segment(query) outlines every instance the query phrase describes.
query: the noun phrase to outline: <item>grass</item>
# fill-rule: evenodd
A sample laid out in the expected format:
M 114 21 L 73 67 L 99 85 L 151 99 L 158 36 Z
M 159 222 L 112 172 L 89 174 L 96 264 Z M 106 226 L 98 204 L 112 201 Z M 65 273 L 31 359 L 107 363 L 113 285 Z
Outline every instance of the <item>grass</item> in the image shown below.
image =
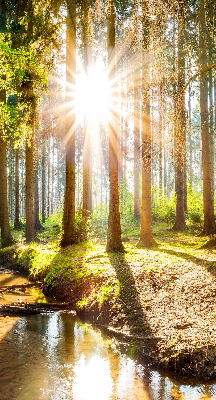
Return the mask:
M 170 367 L 180 364 L 180 358 L 198 349 L 210 348 L 215 345 L 214 339 L 216 332 L 215 322 L 216 278 L 216 249 L 202 248 L 207 238 L 196 236 L 189 230 L 181 234 L 172 232 L 165 223 L 158 223 L 153 226 L 154 235 L 158 243 L 158 248 L 146 249 L 136 247 L 138 237 L 130 237 L 130 241 L 124 243 L 124 252 L 107 252 L 105 239 L 92 238 L 92 240 L 60 249 L 60 233 L 55 231 L 55 225 L 49 224 L 39 235 L 41 242 L 36 242 L 25 245 L 22 239 L 16 246 L 0 250 L 0 258 L 1 264 L 13 264 L 18 268 L 25 268 L 33 279 L 43 280 L 45 291 L 50 295 L 64 301 L 69 301 L 76 309 L 80 313 L 91 315 L 93 321 L 135 336 L 155 336 L 167 339 L 157 344 L 157 356 L 163 366 L 170 362 Z M 203 349 L 206 376 L 213 376 L 212 363 Z M 199 357 L 203 357 L 199 351 L 198 358 L 192 360 L 191 369 L 184 370 L 189 373 L 197 373 L 196 364 Z
M 187 233 L 178 234 L 171 232 L 165 223 L 159 223 L 153 226 L 153 232 L 159 244 L 159 248 L 151 250 L 140 249 L 136 247 L 136 238 L 133 238 L 129 243 L 124 243 L 125 253 L 107 252 L 105 248 L 105 240 L 100 240 L 94 239 L 90 241 L 67 247 L 62 249 L 59 245 L 60 237 L 60 231 L 58 228 L 55 220 L 45 226 L 45 230 L 38 234 L 41 243 L 33 242 L 28 245 L 24 244 L 19 230 L 20 243 L 15 247 L 0 250 L 0 255 L 1 259 L 6 262 L 10 259 L 17 267 L 22 268 L 29 272 L 31 278 L 39 280 L 43 279 L 47 288 L 53 292 L 57 286 L 65 287 L 64 291 L 65 297 L 70 296 L 72 290 L 80 290 L 77 302 L 77 307 L 83 308 L 93 302 L 96 302 L 100 306 L 107 300 L 113 303 L 117 302 L 124 285 L 129 286 L 131 278 L 126 271 L 122 270 L 117 273 L 116 269 L 123 265 L 140 265 L 146 273 L 152 273 L 159 270 L 161 262 L 174 263 L 179 258 L 192 259 L 194 255 L 194 250 L 201 260 L 205 250 L 197 251 L 204 243 L 206 239 L 196 237 L 191 234 Z

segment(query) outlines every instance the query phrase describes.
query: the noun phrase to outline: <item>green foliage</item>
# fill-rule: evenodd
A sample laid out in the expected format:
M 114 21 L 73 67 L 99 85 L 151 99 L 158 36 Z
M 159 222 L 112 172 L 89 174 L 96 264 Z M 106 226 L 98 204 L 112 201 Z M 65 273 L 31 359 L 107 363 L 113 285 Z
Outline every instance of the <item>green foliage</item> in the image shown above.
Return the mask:
M 127 183 L 125 179 L 123 179 L 121 183 L 119 192 L 120 200 L 120 212 L 122 221 L 130 219 L 133 214 L 133 196 L 129 190 L 128 189 Z
M 188 219 L 190 224 L 199 224 L 199 225 L 203 223 L 203 200 L 202 193 L 197 191 L 198 190 L 192 190 L 192 188 L 189 188 L 188 191 L 187 196 L 188 214 L 187 212 Z
M 120 209 L 121 225 L 122 235 L 125 236 L 139 236 L 140 228 L 140 221 L 135 218 L 134 215 L 133 195 L 132 194 L 129 190 L 127 184 L 125 180 L 122 180 L 122 182 L 120 186 Z
M 91 224 L 92 230 L 96 236 L 101 237 L 102 237 L 106 236 L 107 232 L 108 220 L 108 215 L 109 211 L 108 206 L 106 203 L 102 202 L 100 205 L 100 206 L 94 208 L 91 217 Z
M 76 241 L 77 243 L 82 242 L 84 242 L 88 240 L 90 233 L 90 220 L 88 217 L 87 219 L 83 217 L 82 212 L 83 210 L 80 208 L 76 211 L 75 216 L 75 235 Z
M 153 221 L 157 222 L 161 221 L 162 222 L 173 223 L 175 218 L 176 197 L 173 195 L 168 199 L 167 195 L 159 194 L 158 196 L 157 189 L 153 187 L 152 190 L 152 200 L 153 198 L 152 207 L 152 215 Z

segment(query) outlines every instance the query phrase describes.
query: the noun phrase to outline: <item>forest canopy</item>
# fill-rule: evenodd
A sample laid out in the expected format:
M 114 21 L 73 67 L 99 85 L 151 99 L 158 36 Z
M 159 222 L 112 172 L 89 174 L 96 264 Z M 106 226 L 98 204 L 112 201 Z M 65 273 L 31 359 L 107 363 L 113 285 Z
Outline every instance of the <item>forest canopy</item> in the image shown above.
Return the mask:
M 107 236 L 107 250 L 122 249 L 122 236 L 139 236 L 138 246 L 152 247 L 157 245 L 152 232 L 152 223 L 162 221 L 175 231 L 180 232 L 193 228 L 202 235 L 215 235 L 215 157 L 216 101 L 215 2 L 211 0 L 180 1 L 138 0 L 131 1 L 97 0 L 16 0 L 1 0 L 0 7 L 0 210 L 1 246 L 8 246 L 13 243 L 12 227 L 25 229 L 26 242 L 35 241 L 37 231 L 44 229 L 44 223 L 51 218 L 59 223 L 61 235 L 61 245 L 65 246 L 86 240 L 90 225 L 96 235 Z

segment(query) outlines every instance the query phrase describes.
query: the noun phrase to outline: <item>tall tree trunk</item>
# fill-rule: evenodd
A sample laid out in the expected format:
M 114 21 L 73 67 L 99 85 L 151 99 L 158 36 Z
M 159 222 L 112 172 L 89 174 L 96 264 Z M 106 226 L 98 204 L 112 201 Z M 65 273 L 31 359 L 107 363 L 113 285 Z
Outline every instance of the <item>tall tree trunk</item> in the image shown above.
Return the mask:
M 209 73 L 209 109 L 210 114 L 209 127 L 209 131 L 210 137 L 209 135 L 210 156 L 210 161 L 211 171 L 210 169 L 211 180 L 212 194 L 214 199 L 214 174 L 215 158 L 214 151 L 215 153 L 214 144 L 214 125 L 213 121 L 214 117 L 213 112 L 213 79 L 212 70 L 210 70 Z M 212 32 L 209 32 L 208 36 L 209 58 L 209 64 L 213 64 L 213 50 L 214 44 L 213 40 L 214 40 Z M 213 11 L 211 7 L 210 8 L 210 25 L 213 26 Z
M 108 220 L 107 243 L 107 250 L 122 249 L 121 230 L 120 220 L 119 205 L 119 198 L 118 175 L 117 139 L 118 118 L 115 111 L 113 111 L 111 116 L 111 111 L 110 109 L 109 132 L 109 173 L 110 189 L 109 212 Z M 113 90 L 115 88 L 113 82 L 115 74 L 115 11 L 114 0 L 108 0 L 107 9 L 107 27 L 108 49 L 108 78 Z M 115 106 L 112 108 L 115 109 Z
M 47 163 L 47 215 L 49 218 L 50 214 L 50 138 L 49 136 L 48 142 L 48 146 Z
M 46 207 L 46 152 L 45 139 L 43 139 L 42 150 L 42 223 L 45 223 Z
M 62 246 L 66 246 L 75 243 L 77 240 L 75 233 L 75 110 L 71 107 L 71 103 L 73 104 L 75 95 L 76 59 L 76 0 L 67 0 L 67 14 L 66 37 L 66 120 L 65 124 L 66 134 L 65 141 L 66 139 L 66 176 L 65 193 L 64 208 L 63 227 L 64 231 L 61 243 Z
M 140 114 L 139 93 L 139 89 L 135 87 L 134 96 L 134 217 L 136 218 L 140 218 L 140 211 L 139 190 L 139 179 L 140 159 L 140 124 L 139 125 L 140 119 Z
M 163 94 L 162 83 L 160 86 L 159 94 L 160 92 L 159 110 L 159 195 L 162 195 L 162 184 L 163 180 L 162 165 L 162 134 L 163 116 Z
M 29 126 L 31 131 L 27 139 L 26 144 L 26 232 L 25 230 L 26 242 L 28 243 L 34 240 L 35 236 L 34 219 L 34 169 L 33 165 L 34 153 L 34 130 L 35 118 L 36 104 L 34 94 L 33 86 L 33 82 L 31 79 L 28 83 L 27 87 L 24 87 L 24 95 L 26 94 L 32 98 L 30 106 Z M 30 18 L 28 24 L 28 39 L 30 40 L 33 35 L 33 20 L 34 19 Z M 29 14 L 32 18 L 33 10 L 32 0 L 29 0 Z
M 92 176 L 91 171 L 92 166 L 91 153 L 91 143 L 90 128 L 88 119 L 89 115 L 85 115 L 84 126 L 84 139 L 83 162 L 83 216 L 88 218 L 92 210 L 91 209 L 91 202 L 92 204 L 91 195 L 92 195 L 91 190 L 91 180 Z M 90 4 L 89 0 L 82 0 L 83 22 L 83 32 L 84 62 L 84 71 L 86 76 L 88 80 L 89 57 L 90 47 L 89 49 L 88 28 L 89 10 Z
M 142 74 L 142 136 L 142 188 L 141 211 L 141 217 L 140 238 L 137 246 L 151 247 L 156 245 L 155 241 L 152 234 L 152 219 L 151 196 L 151 173 L 152 139 L 151 134 L 150 111 L 150 91 L 148 86 L 149 84 L 149 72 L 144 70 L 143 67 Z M 148 14 L 149 8 L 149 0 L 142 0 L 142 32 L 143 36 L 142 40 L 143 46 L 143 51 L 147 51 L 149 47 L 150 23 Z
M 19 156 L 20 152 L 19 149 L 16 148 L 15 155 L 15 217 L 14 226 L 17 230 L 18 229 L 22 226 L 20 226 L 19 211 Z
M 59 152 L 58 141 L 57 144 L 57 183 L 56 187 L 57 193 L 56 192 L 57 200 L 56 204 L 57 210 L 58 213 L 59 209 L 59 201 L 60 197 L 59 182 Z M 78 187 L 79 189 L 79 186 Z
M 0 131 L 0 215 L 1 237 L 1 246 L 4 247 L 10 246 L 13 242 L 13 240 L 10 229 L 9 216 L 8 210 L 7 187 L 7 173 L 6 150 L 6 142 L 3 137 L 3 133 L 1 129 Z M 6 102 L 6 93 L 5 91 L 1 91 L 1 98 L 4 98 L 4 102 Z
M 185 216 L 184 192 L 185 190 L 185 178 L 186 142 L 185 137 L 186 133 L 185 126 L 185 107 L 184 100 L 180 101 L 182 97 L 182 89 L 185 83 L 185 25 L 184 4 L 180 2 L 178 4 L 178 73 L 178 83 L 177 87 L 178 105 L 176 121 L 176 146 L 175 150 L 176 172 L 176 195 L 177 199 L 176 204 L 176 215 L 173 230 L 179 231 L 183 231 L 186 229 Z
M 25 189 L 25 151 L 23 151 L 22 154 L 22 218 L 25 219 L 25 194 L 26 196 Z
M 207 73 L 205 73 L 200 75 L 200 102 L 201 124 L 202 155 L 203 190 L 204 216 L 204 223 L 203 234 L 211 234 L 215 232 L 214 200 L 212 186 L 212 180 L 211 176 L 212 168 L 211 164 L 210 147 L 209 132 L 208 109 L 208 86 Z M 205 11 L 204 0 L 199 0 L 199 65 L 200 69 L 204 68 L 207 62 L 206 41 L 206 26 Z
M 33 133 L 32 131 L 32 135 L 28 140 L 26 144 L 26 232 L 25 230 L 26 242 L 28 243 L 34 240 L 35 236 L 34 213 L 34 168 L 33 164 L 34 154 L 34 140 Z
M 192 127 L 191 120 L 192 116 L 191 109 L 191 85 L 189 85 L 189 101 L 188 105 L 189 111 L 189 182 L 191 189 L 192 187 L 192 181 L 193 183 L 192 174 Z
M 53 156 L 52 159 L 52 173 L 51 190 L 51 215 L 53 214 L 54 210 L 54 164 L 55 156 L 54 158 L 55 149 L 54 142 L 54 138 L 53 138 L 52 155 Z
M 39 231 L 39 230 L 43 229 L 43 227 L 40 222 L 39 215 L 39 198 L 38 179 L 38 139 L 36 136 L 35 140 L 34 153 L 34 216 L 35 230 Z
M 163 157 L 164 173 L 164 194 L 166 197 L 168 192 L 167 189 L 167 180 L 168 182 L 167 175 L 167 164 L 166 149 L 164 145 L 163 153 Z
M 119 105 L 119 125 L 118 144 L 118 154 L 119 152 L 118 161 L 118 184 L 120 188 L 123 178 L 123 99 L 122 101 L 123 95 L 123 86 L 121 80 L 120 81 L 120 89 L 119 98 L 120 96 Z M 122 64 L 120 68 L 122 69 Z

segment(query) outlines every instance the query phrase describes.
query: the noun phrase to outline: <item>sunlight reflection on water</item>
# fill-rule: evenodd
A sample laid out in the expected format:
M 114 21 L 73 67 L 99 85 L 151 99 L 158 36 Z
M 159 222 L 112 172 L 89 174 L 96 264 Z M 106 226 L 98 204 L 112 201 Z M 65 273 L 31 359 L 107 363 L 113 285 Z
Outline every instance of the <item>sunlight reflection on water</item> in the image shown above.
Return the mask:
M 91 325 L 82 323 L 70 313 L 62 312 L 58 312 L 51 314 L 38 315 L 20 318 L 0 343 L 0 400 L 24 400 L 28 399 L 35 400 L 140 400 L 193 400 L 216 399 L 216 384 L 199 385 L 194 387 L 180 383 L 164 377 L 157 371 L 149 370 L 146 366 L 139 363 L 128 355 L 126 351 L 122 353 L 115 351 L 113 340 L 104 335 L 97 329 L 93 329 Z

